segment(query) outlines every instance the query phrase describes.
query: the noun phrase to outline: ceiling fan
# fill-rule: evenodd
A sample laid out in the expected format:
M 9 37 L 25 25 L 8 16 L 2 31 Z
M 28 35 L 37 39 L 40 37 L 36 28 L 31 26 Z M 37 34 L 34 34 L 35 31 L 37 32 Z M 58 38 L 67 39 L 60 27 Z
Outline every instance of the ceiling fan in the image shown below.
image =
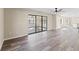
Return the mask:
M 54 10 L 51 10 L 51 14 L 61 14 L 61 12 L 64 12 L 62 8 L 54 8 Z
M 62 12 L 63 9 L 61 9 L 55 8 L 55 12 L 57 13 L 58 12 Z

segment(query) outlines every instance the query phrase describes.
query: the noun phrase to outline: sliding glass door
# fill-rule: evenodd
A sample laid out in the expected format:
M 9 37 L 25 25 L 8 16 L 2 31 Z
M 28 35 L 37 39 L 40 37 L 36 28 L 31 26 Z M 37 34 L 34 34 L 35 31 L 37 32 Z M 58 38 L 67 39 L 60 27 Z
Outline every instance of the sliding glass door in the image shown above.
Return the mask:
M 47 29 L 47 17 L 45 16 L 31 15 L 29 15 L 28 19 L 29 17 L 29 34 L 37 33 L 40 32 L 48 30 Z
M 43 28 L 43 31 L 47 30 L 47 17 L 44 16 L 43 19 L 42 23 L 43 21 L 43 26 L 42 24 Z
M 28 17 L 29 25 L 28 29 L 29 28 L 28 32 L 29 30 L 29 33 L 35 33 L 35 16 L 30 16 Z
M 42 24 L 41 20 L 41 16 L 37 16 L 36 19 L 36 24 L 37 30 L 36 28 L 37 32 L 40 32 L 42 28 L 42 26 L 41 22 Z

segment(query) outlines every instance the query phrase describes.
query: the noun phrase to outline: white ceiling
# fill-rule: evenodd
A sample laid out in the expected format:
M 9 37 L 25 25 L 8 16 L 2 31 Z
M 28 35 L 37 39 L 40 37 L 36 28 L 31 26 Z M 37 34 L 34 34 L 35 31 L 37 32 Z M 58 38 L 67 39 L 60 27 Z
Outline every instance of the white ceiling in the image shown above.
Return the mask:
M 79 8 L 66 8 L 62 9 L 64 10 L 64 15 L 69 16 L 79 17 Z
M 63 9 L 61 13 L 66 16 L 72 16 L 79 17 L 79 8 L 57 8 L 59 9 Z M 36 11 L 38 11 L 46 13 L 53 14 L 55 9 L 53 8 L 29 8 Z

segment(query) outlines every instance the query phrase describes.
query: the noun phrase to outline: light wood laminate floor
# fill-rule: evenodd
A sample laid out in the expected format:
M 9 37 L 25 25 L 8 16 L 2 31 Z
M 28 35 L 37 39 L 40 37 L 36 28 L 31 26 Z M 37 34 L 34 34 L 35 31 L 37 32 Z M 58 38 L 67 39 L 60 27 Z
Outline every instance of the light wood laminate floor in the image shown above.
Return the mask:
M 3 51 L 7 50 L 5 51 L 79 51 L 79 34 L 78 29 L 71 27 L 63 27 L 62 29 L 56 30 L 47 31 L 34 34 L 30 35 L 29 36 L 25 38 L 25 40 L 17 42 L 19 43 L 14 42 L 16 43 L 12 43 L 12 45 L 13 47 L 10 46 L 9 48 L 4 48 L 6 47 L 2 48 Z

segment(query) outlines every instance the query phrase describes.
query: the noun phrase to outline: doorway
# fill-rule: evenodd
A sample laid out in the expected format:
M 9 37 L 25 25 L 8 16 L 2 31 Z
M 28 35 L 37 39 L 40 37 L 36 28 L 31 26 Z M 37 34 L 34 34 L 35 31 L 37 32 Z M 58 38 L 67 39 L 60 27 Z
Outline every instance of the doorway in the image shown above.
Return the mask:
M 29 30 L 29 34 L 32 34 L 40 32 L 47 31 L 47 16 L 35 15 L 30 15 L 28 16 L 29 28 L 28 26 Z

